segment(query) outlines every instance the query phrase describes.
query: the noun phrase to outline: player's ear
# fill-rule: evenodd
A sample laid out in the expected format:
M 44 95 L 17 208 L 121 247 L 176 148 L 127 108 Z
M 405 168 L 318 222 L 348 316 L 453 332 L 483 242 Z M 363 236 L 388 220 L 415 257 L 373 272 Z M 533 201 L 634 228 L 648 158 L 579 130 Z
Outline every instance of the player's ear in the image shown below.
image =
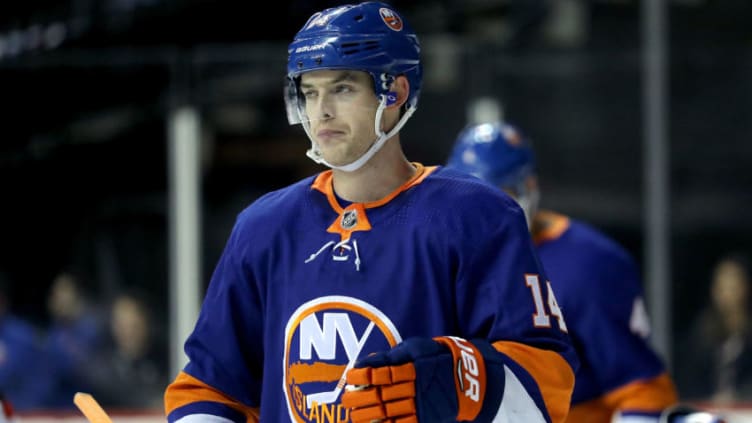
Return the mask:
M 387 105 L 388 108 L 400 108 L 407 101 L 410 90 L 409 80 L 404 76 L 398 76 L 391 85 L 389 93 L 386 95 L 388 96 Z

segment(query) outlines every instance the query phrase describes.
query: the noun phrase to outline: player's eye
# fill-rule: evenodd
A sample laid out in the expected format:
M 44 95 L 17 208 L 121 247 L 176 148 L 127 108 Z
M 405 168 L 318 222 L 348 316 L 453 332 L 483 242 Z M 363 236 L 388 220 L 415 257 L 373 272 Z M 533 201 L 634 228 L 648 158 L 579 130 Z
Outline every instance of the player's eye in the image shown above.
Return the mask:
M 307 101 L 316 97 L 317 93 L 315 90 L 306 90 L 302 93 L 303 99 L 304 97 Z
M 334 91 L 335 93 L 340 94 L 345 94 L 354 91 L 352 87 L 350 85 L 340 84 L 335 86 Z

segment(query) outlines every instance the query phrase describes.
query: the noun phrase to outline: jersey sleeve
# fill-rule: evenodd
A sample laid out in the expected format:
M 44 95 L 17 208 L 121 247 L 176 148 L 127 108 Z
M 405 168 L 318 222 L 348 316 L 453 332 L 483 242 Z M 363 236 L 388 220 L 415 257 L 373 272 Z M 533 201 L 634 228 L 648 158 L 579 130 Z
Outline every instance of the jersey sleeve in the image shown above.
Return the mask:
M 195 328 L 184 344 L 189 362 L 167 389 L 165 393 L 165 407 L 169 422 L 257 422 L 260 400 L 262 368 L 262 354 L 263 338 L 260 294 L 250 266 L 244 259 L 251 244 L 245 235 L 245 221 L 242 216 L 235 225 L 210 281 Z
M 522 210 L 508 198 L 496 212 L 500 220 L 489 219 L 478 221 L 471 227 L 465 228 L 464 235 L 468 241 L 464 248 L 466 253 L 460 263 L 458 271 L 457 309 L 462 333 L 471 338 L 482 338 L 488 340 L 504 362 L 504 390 L 495 421 L 563 422 L 567 415 L 574 383 L 574 371 L 579 364 L 566 329 L 566 325 L 533 247 Z
M 641 281 L 635 264 L 623 251 L 602 249 L 584 260 L 588 274 L 581 274 L 579 279 L 593 281 L 587 285 L 587 296 L 581 294 L 585 287 L 573 286 L 569 288 L 580 292 L 568 292 L 569 297 L 577 299 L 569 307 L 576 315 L 570 321 L 573 331 L 584 346 L 581 350 L 587 366 L 582 369 L 590 374 L 587 380 L 594 380 L 602 394 L 595 398 L 575 405 L 571 412 L 570 421 L 596 421 L 585 417 L 601 414 L 610 419 L 615 412 L 622 422 L 637 421 L 656 421 L 662 410 L 678 401 L 675 387 L 662 362 L 649 343 L 649 323 L 644 303 Z M 583 384 L 576 388 L 575 396 L 591 396 L 584 391 L 597 389 Z

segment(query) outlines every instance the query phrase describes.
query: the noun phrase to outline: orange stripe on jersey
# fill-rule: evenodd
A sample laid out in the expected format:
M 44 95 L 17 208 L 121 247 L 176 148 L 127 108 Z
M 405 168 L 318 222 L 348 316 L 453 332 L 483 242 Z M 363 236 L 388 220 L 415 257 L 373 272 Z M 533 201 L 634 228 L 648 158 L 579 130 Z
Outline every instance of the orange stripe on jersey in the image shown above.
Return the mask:
M 567 421 L 571 423 L 597 423 L 610 421 L 613 414 L 620 410 L 624 410 L 651 413 L 659 413 L 666 408 L 676 404 L 678 400 L 676 389 L 669 375 L 664 373 L 654 378 L 633 382 L 609 392 L 605 396 L 573 406 Z
M 536 245 L 559 238 L 570 226 L 570 222 L 569 218 L 563 215 L 550 211 L 545 210 L 537 212 L 533 220 L 533 240 Z
M 548 413 L 553 423 L 561 423 L 565 421 L 568 412 L 574 384 L 574 371 L 563 357 L 554 351 L 544 350 L 515 342 L 505 341 L 499 341 L 492 344 L 496 349 L 511 358 L 525 369 L 536 382 L 543 398 Z
M 612 417 L 615 411 L 614 409 L 606 405 L 601 398 L 589 401 L 575 405 L 570 410 L 566 422 L 569 423 L 607 423 L 612 421 Z
M 417 171 L 414 176 L 382 199 L 376 201 L 363 203 L 364 208 L 371 208 L 381 206 L 389 202 L 400 193 L 421 182 L 434 171 L 437 169 L 437 166 L 426 167 L 420 163 L 412 162 Z M 330 170 L 321 173 L 316 177 L 311 187 L 325 194 L 331 207 L 334 209 L 337 214 L 342 214 L 343 209 L 339 204 L 336 199 L 333 188 L 333 172 Z
M 666 372 L 654 378 L 635 382 L 634 382 L 608 394 L 606 397 L 606 403 L 616 405 L 618 409 L 628 410 L 645 411 L 649 412 L 654 411 L 660 411 L 678 402 L 678 396 L 673 382 Z
M 259 423 L 259 408 L 246 406 L 226 396 L 210 386 L 191 376 L 184 372 L 180 372 L 176 379 L 167 387 L 164 398 L 165 404 L 166 414 L 170 414 L 173 411 L 181 407 L 195 402 L 206 401 L 220 403 L 232 408 L 245 415 L 247 423 Z

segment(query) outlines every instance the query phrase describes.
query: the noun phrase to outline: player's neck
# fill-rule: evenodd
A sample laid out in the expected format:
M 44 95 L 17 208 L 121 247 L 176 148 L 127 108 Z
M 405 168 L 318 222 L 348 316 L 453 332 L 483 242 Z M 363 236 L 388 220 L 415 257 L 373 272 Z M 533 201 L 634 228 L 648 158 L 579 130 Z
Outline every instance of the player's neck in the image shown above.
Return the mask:
M 531 219 L 531 223 L 530 232 L 533 238 L 536 239 L 544 234 L 546 230 L 550 228 L 553 223 L 552 218 L 550 214 L 546 212 L 541 213 L 540 210 L 536 210 L 533 214 L 533 218 Z
M 355 202 L 370 202 L 377 201 L 387 196 L 415 175 L 416 169 L 405 157 L 399 145 L 398 140 L 391 140 L 362 167 L 354 172 L 333 171 L 333 187 L 338 196 L 348 201 Z

